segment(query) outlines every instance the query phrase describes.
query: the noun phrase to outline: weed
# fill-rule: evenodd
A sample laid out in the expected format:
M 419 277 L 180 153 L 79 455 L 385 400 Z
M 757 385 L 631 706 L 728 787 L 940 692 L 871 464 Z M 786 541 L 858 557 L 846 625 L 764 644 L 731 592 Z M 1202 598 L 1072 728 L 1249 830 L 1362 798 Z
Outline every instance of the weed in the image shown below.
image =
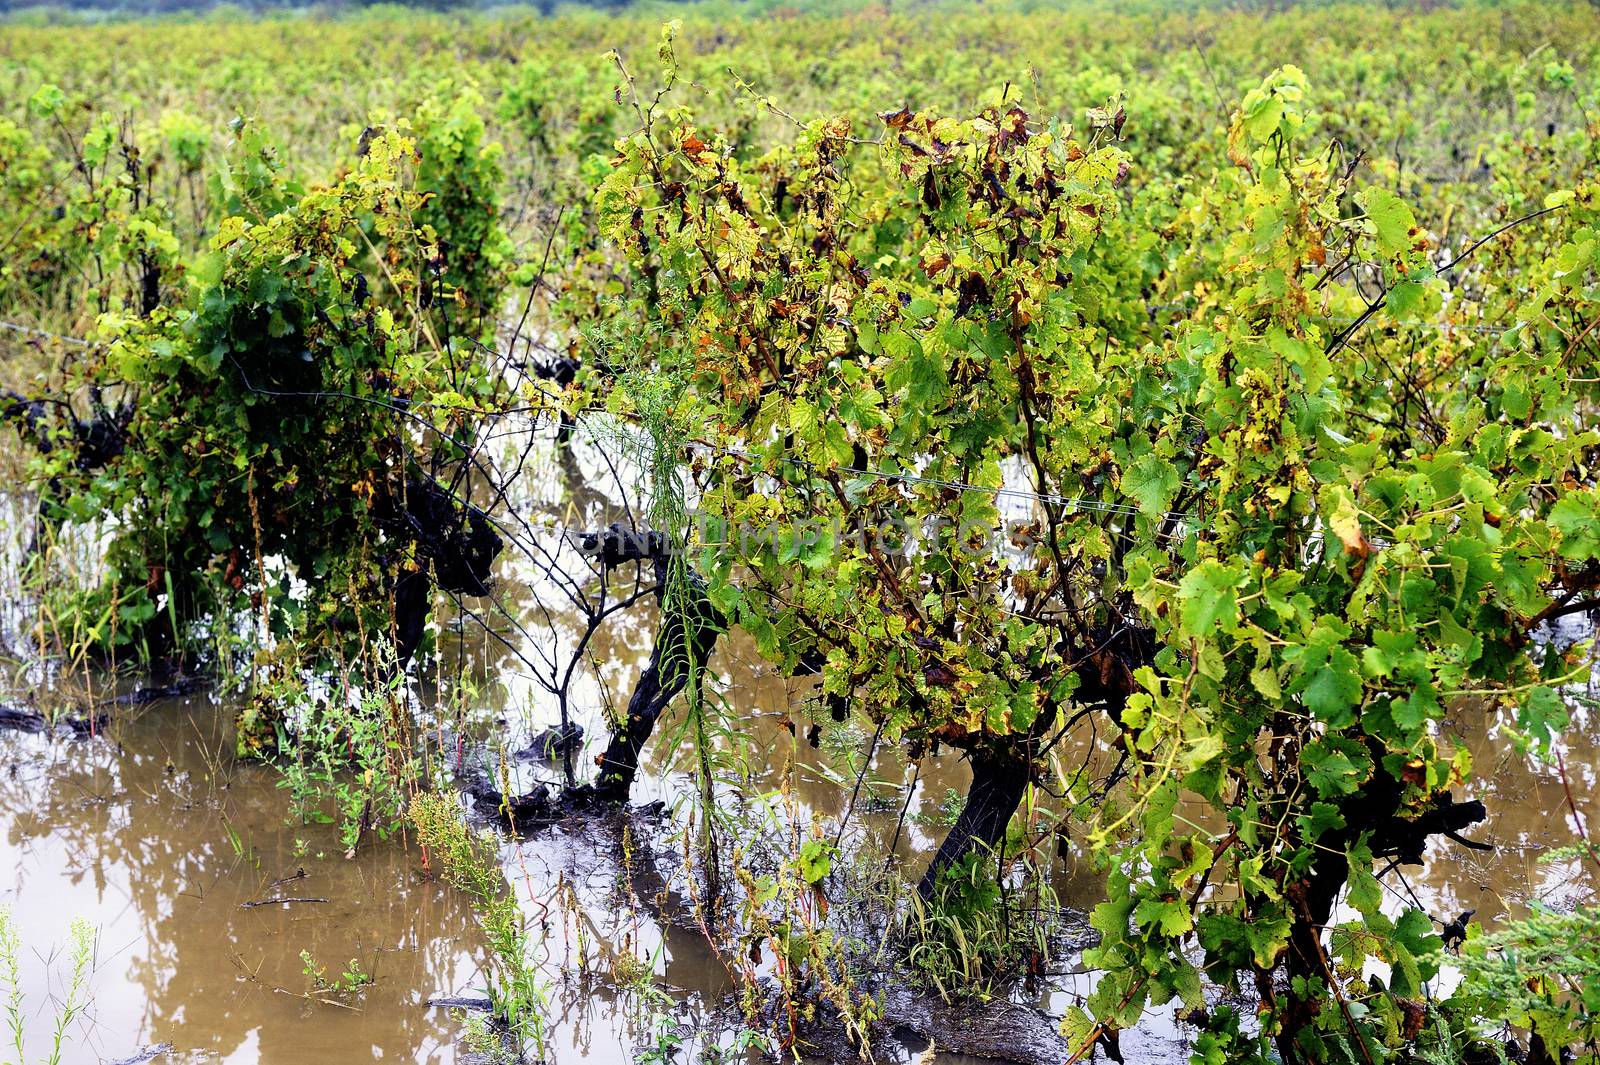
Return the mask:
M 948 827 L 954 825 L 966 803 L 966 796 L 954 788 L 948 786 L 937 804 L 926 808 L 915 816 L 916 820 L 931 826 Z
M 70 925 L 71 953 L 65 993 L 56 1000 L 51 1035 L 51 1049 L 44 1059 L 45 1065 L 57 1065 L 61 1062 L 68 1027 L 87 1007 L 87 986 L 95 945 L 95 930 L 85 918 L 74 918 Z M 5 986 L 4 1009 L 18 1065 L 28 1060 L 25 1047 L 23 1016 L 24 997 L 20 977 L 21 939 L 10 907 L 0 907 L 0 980 Z
M 278 750 L 290 752 L 281 762 L 280 786 L 290 792 L 293 811 L 304 822 L 337 823 L 346 858 L 352 856 L 368 832 L 385 839 L 397 826 L 415 770 L 394 724 L 400 717 L 395 704 L 401 697 L 396 687 L 354 696 L 347 701 L 311 692 L 302 682 L 280 683 L 268 698 L 284 708 Z M 335 814 L 326 813 L 321 804 L 331 797 Z M 286 731 L 294 730 L 293 743 Z
M 974 996 L 987 1000 L 1020 976 L 1039 973 L 1050 951 L 1051 916 L 1059 910 L 1053 893 L 1043 878 L 1029 865 L 1020 891 L 994 879 L 994 863 L 974 854 L 947 871 L 931 901 L 914 892 L 902 918 L 901 932 L 907 946 L 906 960 L 914 974 L 947 1001 Z
M 312 993 L 328 993 L 341 996 L 357 993 L 374 983 L 374 977 L 363 970 L 357 958 L 350 959 L 341 973 L 333 978 L 328 977 L 326 967 L 318 964 L 309 950 L 301 950 L 302 970 L 310 985 Z
M 494 955 L 487 990 L 495 1018 L 502 1022 L 516 1048 L 542 1057 L 546 1044 L 545 1014 L 547 993 L 530 956 L 530 936 L 525 919 L 495 857 L 492 834 L 486 838 L 473 833 L 463 821 L 461 809 L 451 797 L 435 792 L 422 792 L 412 800 L 409 812 L 429 865 L 435 863 L 447 882 L 468 895 Z
M 636 1049 L 635 1060 L 643 1065 L 668 1065 L 673 1061 L 684 1042 L 683 1029 L 670 1013 L 657 1010 L 650 1015 L 650 1041 Z

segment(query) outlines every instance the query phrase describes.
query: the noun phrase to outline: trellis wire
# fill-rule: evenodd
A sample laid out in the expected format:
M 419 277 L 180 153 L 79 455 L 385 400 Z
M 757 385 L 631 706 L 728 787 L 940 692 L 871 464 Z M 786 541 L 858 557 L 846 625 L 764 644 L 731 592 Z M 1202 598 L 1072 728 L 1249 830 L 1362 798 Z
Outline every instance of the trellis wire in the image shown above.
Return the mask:
M 66 336 L 24 325 L 7 321 L 0 321 L 0 328 L 18 333 L 52 339 L 70 345 L 86 348 L 92 346 L 90 342 L 76 337 Z

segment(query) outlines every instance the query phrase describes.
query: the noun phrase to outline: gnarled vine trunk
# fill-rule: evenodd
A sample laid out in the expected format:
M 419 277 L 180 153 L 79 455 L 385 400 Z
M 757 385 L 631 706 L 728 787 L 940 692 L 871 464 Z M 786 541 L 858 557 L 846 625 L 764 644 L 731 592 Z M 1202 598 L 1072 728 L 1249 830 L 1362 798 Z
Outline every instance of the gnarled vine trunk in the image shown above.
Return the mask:
M 918 892 L 925 900 L 933 898 L 940 873 L 966 858 L 978 846 L 991 850 L 997 849 L 1004 839 L 1010 821 L 1021 802 L 1030 779 L 1032 757 L 1029 744 L 1024 742 L 1002 742 L 977 746 L 967 756 L 973 775 L 964 806 L 918 885 Z
M 628 529 L 615 523 L 605 530 L 584 535 L 582 549 L 598 558 L 607 569 L 631 562 L 653 564 L 662 619 L 651 655 L 632 692 L 623 720 L 618 723 L 602 756 L 594 790 L 599 797 L 611 801 L 626 801 L 636 775 L 643 750 L 666 707 L 705 669 L 718 637 L 726 629 L 727 621 L 706 595 L 704 579 L 690 570 L 674 581 L 670 570 L 672 547 L 669 537 L 657 531 Z
M 917 886 L 924 900 L 933 897 L 939 874 L 967 857 L 977 845 L 993 851 L 1003 842 L 1010 820 L 1022 802 L 1044 734 L 1055 725 L 1056 714 L 1041 714 L 1032 733 L 989 739 L 971 747 L 968 758 L 974 776 L 964 807 Z M 1092 633 L 1093 650 L 1070 656 L 1079 679 L 1076 695 L 1080 704 L 1101 706 L 1114 722 L 1119 723 L 1128 698 L 1136 689 L 1132 671 L 1150 662 L 1156 650 L 1151 630 L 1133 625 L 1120 625 L 1108 631 Z
M 486 514 L 473 505 L 457 501 L 445 487 L 430 479 L 409 481 L 403 501 L 390 500 L 378 512 L 378 521 L 391 537 L 416 544 L 418 556 L 428 565 L 396 575 L 392 592 L 396 654 L 402 668 L 413 657 L 424 633 L 435 581 L 442 590 L 454 594 L 479 596 L 487 594 L 494 562 L 504 545 Z
M 648 663 L 641 673 L 627 707 L 625 718 L 614 732 L 601 760 L 595 787 L 600 797 L 615 801 L 626 800 L 637 772 L 642 752 L 662 714 L 672 702 L 705 669 L 717 639 L 726 626 L 726 621 L 705 594 L 703 579 L 692 573 L 687 574 L 676 589 L 668 587 L 667 563 L 663 553 L 655 558 L 658 592 L 662 606 L 662 622 Z
M 1421 864 L 1429 837 L 1441 835 L 1474 849 L 1492 849 L 1488 845 L 1460 838 L 1459 832 L 1486 819 L 1486 808 L 1481 801 L 1456 802 L 1449 792 L 1442 793 L 1431 808 L 1412 818 L 1399 816 L 1404 796 L 1402 783 L 1381 769 L 1369 786 L 1344 800 L 1339 808 L 1346 825 L 1322 835 L 1311 875 L 1290 889 L 1294 912 L 1285 961 L 1288 995 L 1282 1032 L 1276 1041 L 1280 1055 L 1287 1064 L 1308 1059 L 1299 1046 L 1299 1034 L 1312 1028 L 1329 998 L 1302 989 L 1328 983 L 1330 966 L 1321 937 L 1332 916 L 1334 904 L 1351 873 L 1347 851 L 1364 833 L 1374 859 L 1391 859 L 1398 864 Z M 1368 744 L 1375 763 L 1381 766 L 1383 750 L 1374 740 Z

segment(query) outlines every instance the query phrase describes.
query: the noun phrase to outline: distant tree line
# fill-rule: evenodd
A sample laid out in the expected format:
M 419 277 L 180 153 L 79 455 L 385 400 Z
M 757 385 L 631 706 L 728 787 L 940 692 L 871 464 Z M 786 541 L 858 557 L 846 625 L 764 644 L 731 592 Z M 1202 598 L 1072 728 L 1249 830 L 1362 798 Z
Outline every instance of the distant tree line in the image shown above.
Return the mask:
M 301 9 L 315 9 L 333 12 L 388 6 L 431 10 L 478 9 L 505 5 L 504 0 L 0 0 L 0 16 L 20 12 L 40 12 L 50 10 L 80 13 L 94 12 L 126 15 L 196 13 L 208 12 L 219 7 L 237 8 L 249 12 L 260 12 Z M 558 6 L 578 6 L 615 10 L 628 6 L 631 0 L 524 0 L 527 6 L 538 8 L 548 13 Z
M 0 0 L 0 17 L 16 12 L 95 12 L 115 14 L 164 14 L 208 12 L 221 6 L 251 12 L 295 10 L 348 11 L 380 6 L 433 10 L 482 9 L 511 6 L 534 7 L 548 14 L 558 7 L 581 7 L 616 10 L 635 6 L 636 0 Z M 1323 0 L 1129 0 L 1134 11 L 1158 8 L 1169 11 L 1219 10 L 1266 14 L 1319 4 Z M 1433 9 L 1461 6 L 1461 0 L 1374 0 L 1376 6 L 1425 12 Z M 1020 7 L 1094 7 L 1097 0 L 1021 0 Z M 837 10 L 837 3 L 800 0 L 788 6 L 803 10 L 814 9 Z M 765 13 L 768 5 L 750 2 L 751 15 Z M 909 6 L 938 5 L 939 0 L 909 0 Z M 884 6 L 904 7 L 908 0 L 884 0 Z M 844 6 L 869 6 L 872 0 L 857 0 Z M 1587 0 L 1599 9 L 1600 0 Z M 981 7 L 987 0 L 971 0 Z

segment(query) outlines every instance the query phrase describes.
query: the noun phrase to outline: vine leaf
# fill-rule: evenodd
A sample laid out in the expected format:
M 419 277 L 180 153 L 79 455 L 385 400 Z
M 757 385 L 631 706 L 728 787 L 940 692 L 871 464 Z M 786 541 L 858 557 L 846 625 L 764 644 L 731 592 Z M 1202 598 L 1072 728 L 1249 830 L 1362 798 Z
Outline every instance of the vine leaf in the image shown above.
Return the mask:
M 1153 453 L 1146 453 L 1131 466 L 1123 472 L 1121 482 L 1123 492 L 1135 500 L 1141 512 L 1150 517 L 1158 516 L 1166 510 L 1179 484 L 1179 474 L 1172 464 Z

